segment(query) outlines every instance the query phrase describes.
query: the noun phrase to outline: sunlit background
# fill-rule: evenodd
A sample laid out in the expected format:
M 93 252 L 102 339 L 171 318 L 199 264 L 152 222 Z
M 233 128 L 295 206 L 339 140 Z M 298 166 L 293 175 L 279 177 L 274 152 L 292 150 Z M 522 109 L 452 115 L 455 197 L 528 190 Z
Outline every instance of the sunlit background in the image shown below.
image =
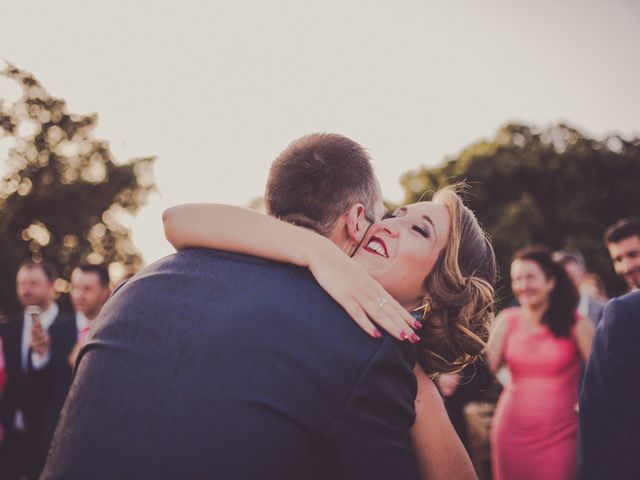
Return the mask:
M 153 173 L 158 189 L 137 216 L 124 222 L 132 228 L 134 242 L 148 263 L 171 251 L 163 236 L 160 216 L 165 207 L 184 202 L 221 202 L 244 205 L 262 193 L 270 162 L 293 139 L 311 131 L 342 132 L 370 149 L 386 198 L 397 203 L 403 199 L 398 177 L 422 165 L 434 165 L 478 139 L 490 136 L 511 120 L 542 127 L 564 120 L 597 138 L 616 132 L 626 137 L 640 135 L 640 28 L 640 3 L 632 0 L 540 2 L 417 1 L 236 1 L 136 2 L 120 1 L 5 2 L 0 19 L 0 53 L 4 59 L 35 74 L 53 96 L 66 99 L 71 112 L 99 114 L 96 138 L 108 140 L 117 159 L 122 162 L 137 156 L 157 155 Z M 20 93 L 5 82 L 0 87 L 4 99 Z M 11 145 L 0 141 L 0 159 Z

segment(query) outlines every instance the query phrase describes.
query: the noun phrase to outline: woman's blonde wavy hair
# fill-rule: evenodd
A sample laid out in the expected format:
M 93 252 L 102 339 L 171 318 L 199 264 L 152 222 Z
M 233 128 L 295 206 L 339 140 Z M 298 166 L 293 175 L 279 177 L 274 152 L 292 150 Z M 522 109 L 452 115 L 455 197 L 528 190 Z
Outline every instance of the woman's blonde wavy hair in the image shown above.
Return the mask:
M 458 193 L 465 189 L 467 185 L 459 183 L 442 188 L 434 196 L 432 201 L 446 207 L 452 220 L 448 244 L 442 249 L 433 269 L 424 282 L 427 293 L 422 308 L 422 320 L 421 339 L 418 361 L 428 375 L 458 372 L 472 362 L 485 351 L 492 319 L 495 294 L 494 285 L 496 278 L 496 262 L 493 248 L 486 234 L 479 224 L 473 212 L 465 206 Z

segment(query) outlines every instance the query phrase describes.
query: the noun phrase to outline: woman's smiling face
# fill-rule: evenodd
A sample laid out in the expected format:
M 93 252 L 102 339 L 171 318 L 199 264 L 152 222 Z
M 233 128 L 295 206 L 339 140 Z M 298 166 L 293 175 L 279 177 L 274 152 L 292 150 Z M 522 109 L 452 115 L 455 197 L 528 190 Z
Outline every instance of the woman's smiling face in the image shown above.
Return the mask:
M 408 309 L 417 307 L 425 295 L 424 281 L 433 268 L 441 251 L 447 244 L 449 238 L 451 218 L 448 209 L 442 204 L 430 202 L 421 202 L 399 208 L 392 216 L 371 227 L 363 243 L 353 257 L 402 305 Z

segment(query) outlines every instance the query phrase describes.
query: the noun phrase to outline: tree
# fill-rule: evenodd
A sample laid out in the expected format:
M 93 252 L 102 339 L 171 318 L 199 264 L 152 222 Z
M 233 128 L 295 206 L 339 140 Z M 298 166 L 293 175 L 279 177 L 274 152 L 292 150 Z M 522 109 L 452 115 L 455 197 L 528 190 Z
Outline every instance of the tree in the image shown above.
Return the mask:
M 121 223 L 123 214 L 133 214 L 145 203 L 147 195 L 154 187 L 152 172 L 153 157 L 137 158 L 122 164 L 115 163 L 107 142 L 92 138 L 98 119 L 97 114 L 81 115 L 69 113 L 64 100 L 50 96 L 34 76 L 9 64 L 0 73 L 21 88 L 22 97 L 10 105 L 0 98 L 0 141 L 12 142 L 6 161 L 6 173 L 0 186 L 0 315 L 18 308 L 15 292 L 15 275 L 19 263 L 29 257 L 37 261 L 45 257 L 58 267 L 61 277 L 57 282 L 57 291 L 64 292 L 72 269 L 80 262 L 127 266 L 133 269 L 141 266 L 142 260 L 130 239 L 129 231 Z
M 589 138 L 574 128 L 561 124 L 542 131 L 528 126 L 511 124 L 501 129 L 493 139 L 476 143 L 465 149 L 455 158 L 448 159 L 439 167 L 419 170 L 405 174 L 401 180 L 407 202 L 417 202 L 424 192 L 453 181 L 467 180 L 471 187 L 466 202 L 490 234 L 496 251 L 501 274 L 499 295 L 504 298 L 510 296 L 509 267 L 512 256 L 519 247 L 534 243 L 542 243 L 554 249 L 567 248 L 580 251 L 586 258 L 589 270 L 602 276 L 610 293 L 620 293 L 625 285 L 615 274 L 602 240 L 604 229 L 621 217 L 640 214 L 640 138 L 626 140 L 616 135 L 600 140 Z

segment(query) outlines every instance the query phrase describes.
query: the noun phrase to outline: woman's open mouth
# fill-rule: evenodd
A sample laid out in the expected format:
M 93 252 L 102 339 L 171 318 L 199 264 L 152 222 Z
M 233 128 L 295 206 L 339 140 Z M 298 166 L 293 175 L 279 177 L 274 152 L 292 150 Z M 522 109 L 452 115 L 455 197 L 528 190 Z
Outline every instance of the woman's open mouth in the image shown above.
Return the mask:
M 375 236 L 371 236 L 368 243 L 362 248 L 367 251 L 381 256 L 388 259 L 388 255 L 386 245 L 383 240 Z

